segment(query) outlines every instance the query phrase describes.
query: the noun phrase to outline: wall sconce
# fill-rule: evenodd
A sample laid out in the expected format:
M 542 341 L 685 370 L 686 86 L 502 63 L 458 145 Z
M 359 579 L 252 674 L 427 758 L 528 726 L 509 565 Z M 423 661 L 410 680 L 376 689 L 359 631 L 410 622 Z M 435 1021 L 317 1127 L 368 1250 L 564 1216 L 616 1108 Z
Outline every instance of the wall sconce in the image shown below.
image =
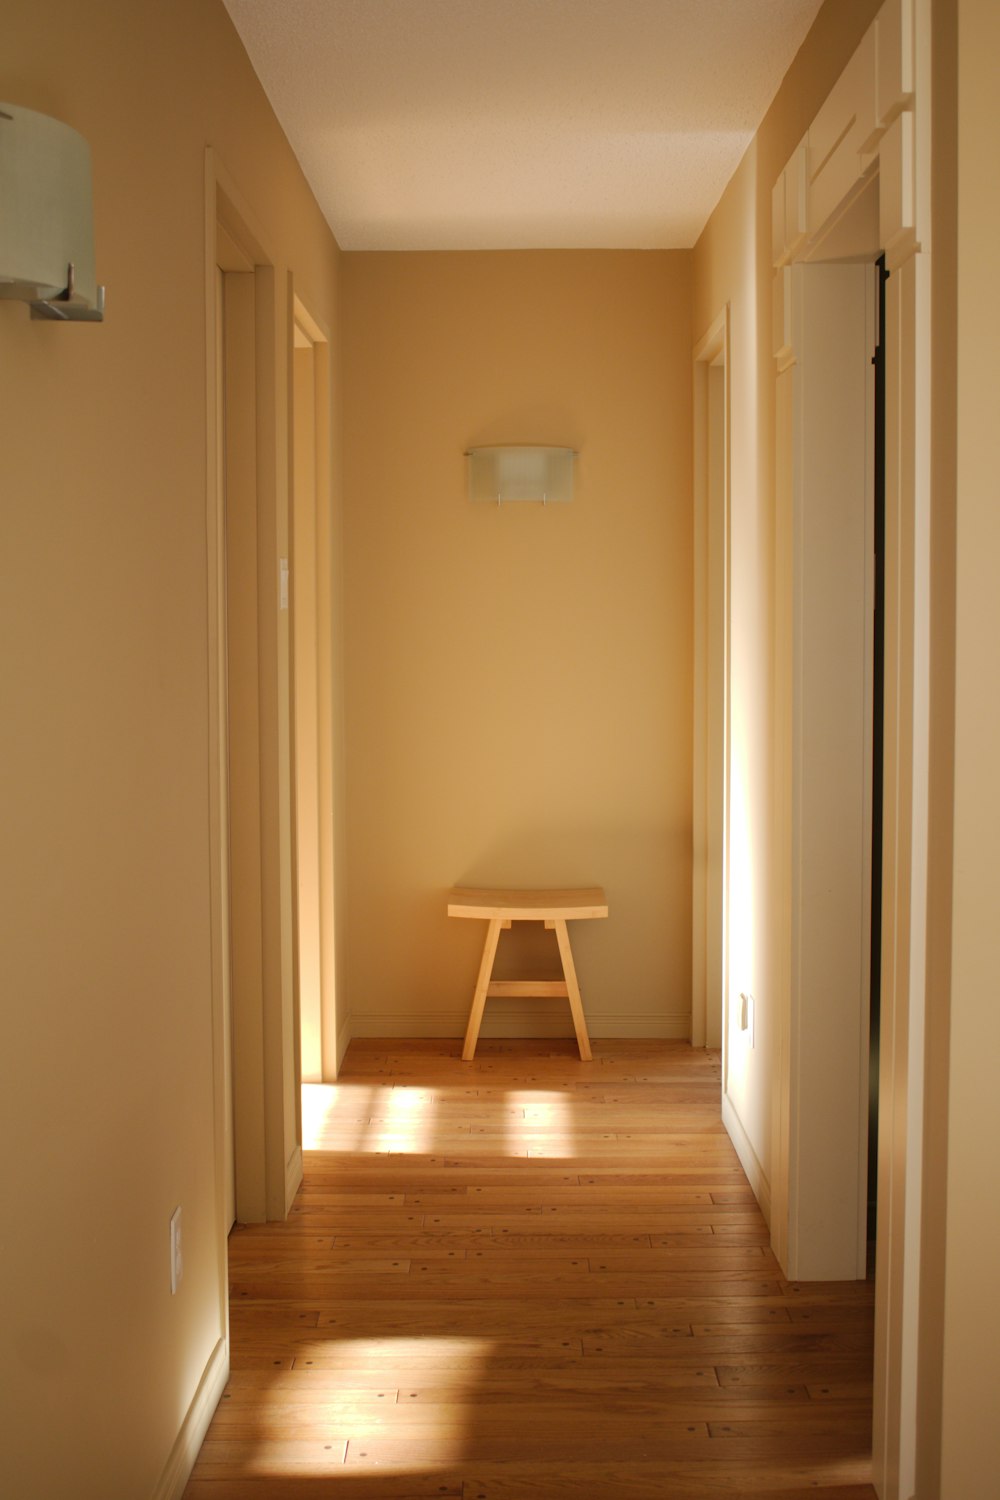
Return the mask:
M 469 449 L 466 454 L 469 461 L 469 498 L 473 501 L 497 504 L 509 501 L 535 501 L 543 504 L 570 502 L 573 496 L 573 465 L 575 450 L 565 447 L 504 445 Z
M 34 111 L 0 102 L 0 298 L 29 301 L 32 317 L 67 321 L 102 321 L 104 310 L 104 287 L 96 285 L 93 237 L 90 148 L 82 136 L 67 125 Z

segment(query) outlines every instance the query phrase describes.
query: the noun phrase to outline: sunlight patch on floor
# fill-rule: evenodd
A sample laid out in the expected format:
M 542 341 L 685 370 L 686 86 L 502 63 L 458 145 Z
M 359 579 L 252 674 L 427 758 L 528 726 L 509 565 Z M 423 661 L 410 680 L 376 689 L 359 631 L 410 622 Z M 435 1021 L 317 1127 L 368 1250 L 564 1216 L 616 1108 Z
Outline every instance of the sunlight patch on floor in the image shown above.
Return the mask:
M 312 1083 L 303 1085 L 301 1090 L 303 1149 L 308 1150 L 334 1150 L 347 1152 L 364 1149 L 375 1096 L 380 1091 L 368 1086 Z
M 544 1142 L 545 1155 L 556 1159 L 569 1158 L 576 1154 L 578 1146 L 574 1141 L 573 1110 L 571 1103 L 564 1093 L 551 1090 L 512 1090 L 506 1096 L 508 1103 L 523 1110 L 523 1123 L 518 1129 L 512 1121 L 508 1121 L 505 1137 L 507 1151 L 513 1155 L 532 1154 L 532 1145 Z
M 477 1118 L 471 1101 L 445 1085 L 439 1088 L 342 1083 L 302 1085 L 303 1149 L 332 1152 L 342 1155 L 387 1154 L 467 1156 L 484 1152 L 518 1158 L 541 1153 L 556 1159 L 571 1158 L 585 1145 L 603 1140 L 596 1117 L 582 1130 L 580 1117 L 564 1091 L 540 1088 L 514 1089 L 491 1101 L 486 1118 Z
M 451 1335 L 386 1335 L 373 1337 L 339 1337 L 330 1341 L 324 1351 L 322 1366 L 327 1372 L 351 1371 L 353 1379 L 360 1369 L 371 1369 L 381 1380 L 393 1369 L 412 1359 L 440 1361 L 442 1368 L 463 1376 L 463 1383 L 475 1385 L 483 1368 L 495 1352 L 495 1340 L 477 1336 Z
M 396 1086 L 384 1091 L 378 1102 L 378 1118 L 370 1121 L 366 1145 L 368 1151 L 406 1152 L 412 1155 L 432 1151 L 435 1128 L 437 1098 L 428 1102 L 426 1090 Z
M 260 1390 L 253 1414 L 257 1446 L 245 1456 L 241 1472 L 247 1477 L 329 1475 L 346 1467 L 371 1472 L 404 1459 L 408 1441 L 418 1436 L 421 1447 L 433 1446 L 433 1457 L 420 1458 L 419 1473 L 433 1473 L 467 1456 L 473 1412 L 472 1398 L 497 1351 L 496 1341 L 475 1336 L 343 1338 L 332 1341 L 304 1380 L 299 1403 L 294 1406 L 295 1433 L 289 1437 L 288 1377 L 276 1379 L 272 1395 Z M 421 1371 L 421 1381 L 448 1395 L 445 1403 L 417 1400 L 422 1393 L 414 1384 L 414 1369 Z M 223 1414 L 240 1425 L 240 1413 L 231 1406 Z

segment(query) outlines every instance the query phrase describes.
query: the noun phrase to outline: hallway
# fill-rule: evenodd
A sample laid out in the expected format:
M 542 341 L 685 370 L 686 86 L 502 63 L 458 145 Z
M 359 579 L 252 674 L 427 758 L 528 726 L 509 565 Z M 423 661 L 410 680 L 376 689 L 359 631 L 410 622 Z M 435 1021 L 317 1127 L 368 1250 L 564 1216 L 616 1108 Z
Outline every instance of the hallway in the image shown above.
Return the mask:
M 300 1500 L 323 1496 L 392 1500 L 433 1495 L 475 1500 L 654 1500 L 743 1495 L 758 1500 L 870 1500 L 872 1284 L 796 1285 L 784 1281 L 768 1247 L 768 1233 L 719 1118 L 719 1057 L 679 1042 L 597 1041 L 593 1063 L 580 1063 L 571 1042 L 482 1042 L 473 1064 L 460 1062 L 458 1041 L 353 1041 L 337 1084 L 305 1089 L 306 1176 L 287 1223 L 234 1229 L 230 1242 L 232 1374 L 185 1494 L 187 1500 Z

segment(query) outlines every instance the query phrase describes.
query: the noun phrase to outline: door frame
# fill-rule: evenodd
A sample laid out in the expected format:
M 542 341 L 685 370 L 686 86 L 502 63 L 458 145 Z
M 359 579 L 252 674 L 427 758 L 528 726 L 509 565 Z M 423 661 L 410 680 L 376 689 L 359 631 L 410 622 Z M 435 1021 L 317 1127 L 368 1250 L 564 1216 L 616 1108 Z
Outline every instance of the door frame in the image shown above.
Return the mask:
M 912 8 L 913 90 L 902 120 L 882 137 L 866 160 L 867 173 L 885 175 L 885 202 L 899 223 L 876 227 L 872 244 L 861 247 L 872 262 L 883 251 L 890 277 L 887 289 L 886 393 L 885 716 L 878 1227 L 877 1231 L 873 1477 L 882 1500 L 907 1500 L 916 1483 L 918 1348 L 921 1342 L 920 1302 L 923 1171 L 927 1154 L 924 1133 L 930 728 L 931 430 L 932 309 L 931 234 L 931 0 L 914 0 Z M 788 1157 L 777 1141 L 772 1156 L 772 1201 L 788 1203 Z M 781 1119 L 781 1093 L 795 1084 L 795 1059 L 785 1056 L 776 1066 L 774 1116 Z M 775 463 L 778 474 L 793 461 L 794 433 L 779 423 Z M 791 259 L 824 258 L 821 245 L 797 249 Z M 790 848 L 779 805 L 775 848 Z M 779 313 L 785 290 L 775 286 L 775 313 Z M 909 128 L 906 151 L 899 154 L 903 123 Z M 787 1012 L 788 994 L 778 994 L 779 1009 Z M 792 267 L 777 272 L 785 286 Z
M 205 157 L 206 497 L 210 921 L 217 1186 L 220 1255 L 225 1266 L 226 1074 L 233 1083 L 233 1148 L 237 1220 L 249 1222 L 284 1218 L 301 1176 L 301 1137 L 296 1132 L 298 1083 L 295 1057 L 288 1054 L 293 997 L 288 978 L 288 898 L 283 893 L 288 795 L 282 789 L 280 540 L 287 521 L 287 444 L 287 403 L 277 399 L 287 388 L 286 340 L 290 337 L 285 299 L 278 296 L 276 268 L 252 213 L 211 147 Z M 217 279 L 219 266 L 241 284 L 234 302 L 244 354 L 252 364 L 252 377 L 241 383 L 246 440 L 241 448 L 241 494 L 245 551 L 241 584 L 257 627 L 240 632 L 255 700 L 242 727 L 243 748 L 255 764 L 257 787 L 242 803 L 246 821 L 240 831 L 242 894 L 234 911 L 229 865 L 228 650 L 227 503 L 219 472 L 226 433 L 220 429 Z M 232 1044 L 226 1026 L 227 987 L 234 960 L 240 981 L 232 986 Z

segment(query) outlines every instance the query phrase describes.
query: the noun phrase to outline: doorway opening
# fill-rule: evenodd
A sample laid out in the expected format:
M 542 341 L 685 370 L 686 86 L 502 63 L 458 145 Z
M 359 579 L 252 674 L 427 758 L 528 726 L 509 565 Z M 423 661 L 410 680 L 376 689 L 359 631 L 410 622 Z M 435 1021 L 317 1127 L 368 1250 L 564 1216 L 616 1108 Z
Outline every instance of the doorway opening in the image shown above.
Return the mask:
M 256 338 L 254 262 L 222 224 L 216 234 L 217 409 L 219 422 L 217 452 L 218 509 L 216 543 L 217 628 L 220 915 L 222 926 L 219 960 L 223 996 L 227 1222 L 266 1219 L 265 1161 L 260 1146 L 263 1127 L 262 1049 L 263 999 L 261 868 L 259 645 L 258 641 Z
M 872 356 L 876 342 L 876 276 L 872 264 L 818 260 L 782 269 L 776 395 L 777 597 L 786 602 L 776 620 L 777 836 L 782 853 L 778 894 L 780 986 L 776 1018 L 778 1077 L 772 1170 L 772 1242 L 787 1276 L 799 1280 L 863 1279 L 867 1266 L 869 995 L 872 960 L 872 767 L 874 703 L 874 375 Z

